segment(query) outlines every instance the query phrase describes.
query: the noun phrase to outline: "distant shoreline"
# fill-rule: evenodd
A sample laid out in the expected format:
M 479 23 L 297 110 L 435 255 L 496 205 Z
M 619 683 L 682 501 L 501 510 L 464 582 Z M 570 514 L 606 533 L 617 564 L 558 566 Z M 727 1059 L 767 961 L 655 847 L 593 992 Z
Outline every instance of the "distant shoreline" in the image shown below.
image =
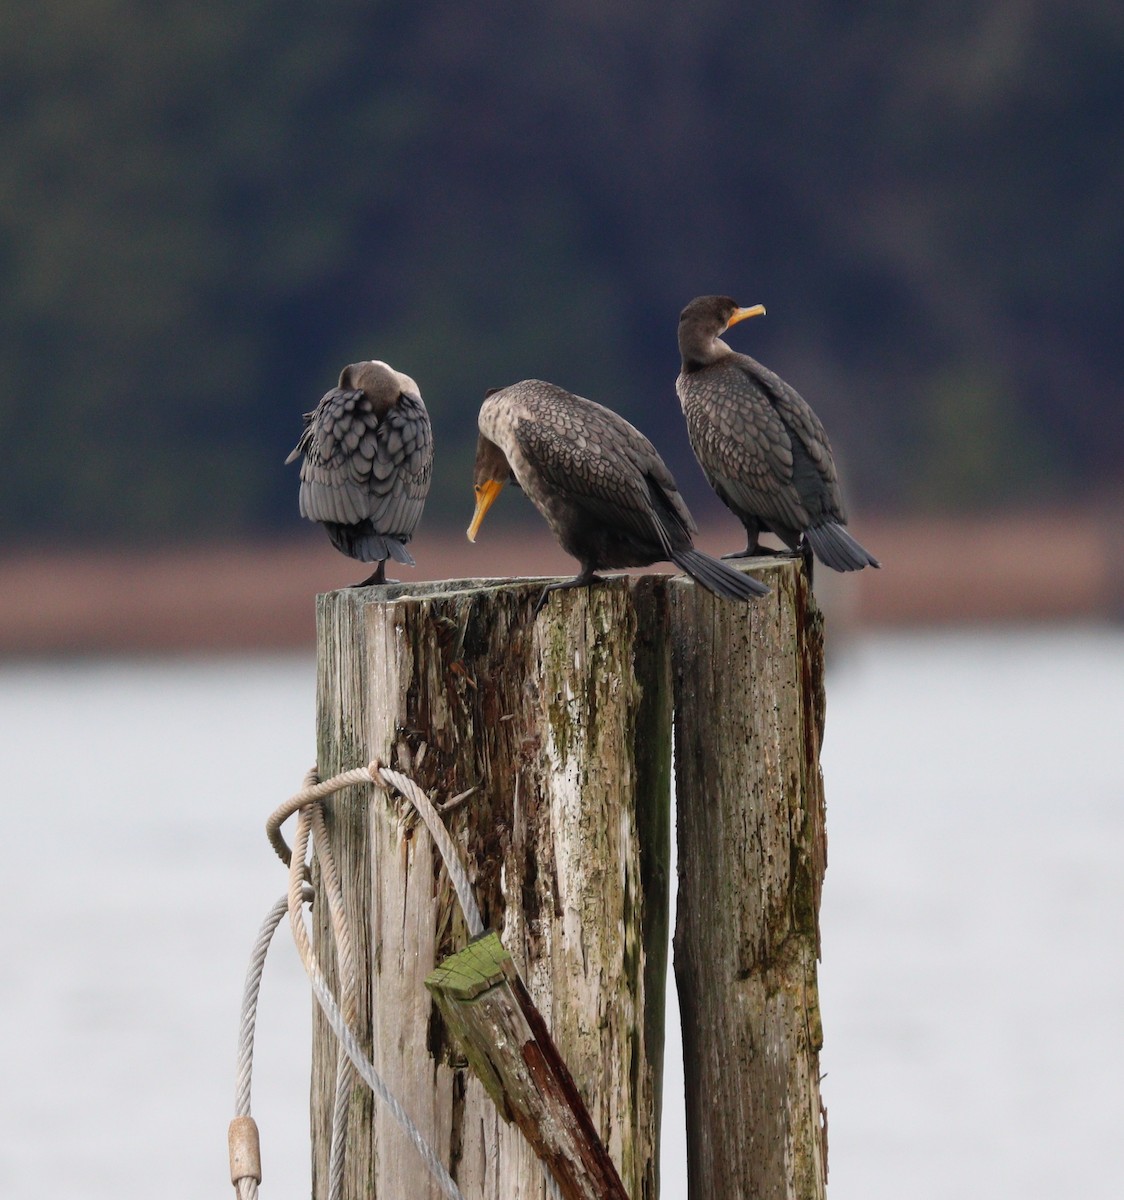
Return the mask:
M 315 594 L 355 583 L 365 571 L 334 552 L 325 538 L 308 535 L 276 543 L 190 545 L 142 551 L 10 553 L 0 574 L 0 652 L 6 656 L 219 653 L 313 649 Z M 1077 513 L 1024 513 L 954 520 L 864 518 L 853 521 L 855 530 L 885 566 L 842 578 L 820 566 L 815 586 L 832 623 L 849 627 L 906 627 L 1119 619 L 1124 615 L 1124 521 L 1085 511 Z M 392 571 L 401 580 L 571 574 L 575 569 L 543 527 L 498 527 L 474 546 L 458 531 L 425 529 L 413 545 L 419 567 Z M 704 530 L 697 543 L 714 554 L 730 549 L 733 530 L 726 524 Z

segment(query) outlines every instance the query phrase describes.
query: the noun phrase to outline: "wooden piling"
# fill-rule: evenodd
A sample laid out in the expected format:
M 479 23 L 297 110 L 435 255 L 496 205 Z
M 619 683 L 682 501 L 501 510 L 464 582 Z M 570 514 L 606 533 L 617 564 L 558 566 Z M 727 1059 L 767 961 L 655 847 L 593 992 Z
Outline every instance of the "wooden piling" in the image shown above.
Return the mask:
M 476 581 L 341 591 L 321 596 L 318 605 L 318 762 L 322 777 L 376 758 L 414 778 L 438 804 L 476 784 L 480 789 L 445 818 L 466 863 L 487 926 L 499 932 L 572 1075 L 630 1198 L 655 1200 L 666 962 L 670 735 L 670 649 L 666 579 L 648 577 L 559 594 L 533 619 L 541 584 Z M 517 1127 L 507 1124 L 450 1040 L 423 982 L 436 965 L 467 942 L 463 921 L 427 832 L 396 797 L 369 788 L 335 796 L 326 813 L 359 960 L 359 1032 L 378 1070 L 471 1199 L 545 1197 L 539 1161 Z M 344 1195 L 349 1198 L 439 1196 L 411 1145 L 359 1085 L 350 1108 Z M 336 1045 L 318 1013 L 313 1046 L 313 1195 L 325 1198 Z M 324 903 L 313 909 L 318 951 L 334 973 Z
M 746 612 L 680 580 L 671 587 L 674 664 L 678 887 L 674 962 L 682 1015 L 686 1092 L 689 1196 L 777 1200 L 823 1200 L 826 1180 L 826 1126 L 820 1098 L 818 1054 L 822 1041 L 817 985 L 820 895 L 826 862 L 823 791 L 819 763 L 824 714 L 822 622 L 801 562 L 765 561 L 756 572 L 774 591 Z
M 827 853 L 819 756 L 824 714 L 821 622 L 802 563 L 786 558 L 753 564 L 773 594 L 749 606 L 720 601 L 686 580 L 649 576 L 556 595 L 534 619 L 541 583 L 476 581 L 341 591 L 319 598 L 318 756 L 322 776 L 375 758 L 410 775 L 439 803 L 477 784 L 481 789 L 445 817 L 469 870 L 484 918 L 511 954 L 631 1199 L 656 1200 L 667 914 L 669 768 L 673 699 L 680 886 L 674 957 L 684 1029 L 690 1195 L 823 1200 L 826 1175 L 826 1131 L 819 1093 L 818 910 Z M 471 1199 L 545 1196 L 532 1145 L 502 1114 L 453 1042 L 424 985 L 433 968 L 467 944 L 466 930 L 427 833 L 394 796 L 365 788 L 335 797 L 327 814 L 359 957 L 359 1029 L 378 1069 Z M 358 1085 L 349 1115 L 345 1197 L 438 1196 L 418 1157 L 389 1118 Z M 314 1197 L 325 1197 L 336 1047 L 317 1014 L 313 1058 Z M 314 912 L 321 956 L 333 967 L 323 903 Z

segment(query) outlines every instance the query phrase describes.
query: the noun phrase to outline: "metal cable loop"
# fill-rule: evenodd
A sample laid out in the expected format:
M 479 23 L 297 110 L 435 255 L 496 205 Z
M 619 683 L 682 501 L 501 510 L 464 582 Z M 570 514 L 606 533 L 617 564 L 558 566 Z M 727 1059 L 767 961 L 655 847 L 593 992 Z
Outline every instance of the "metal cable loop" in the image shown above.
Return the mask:
M 293 937 L 317 1001 L 340 1045 L 329 1169 L 329 1195 L 335 1200 L 342 1194 L 344 1152 L 352 1067 L 387 1108 L 413 1144 L 448 1200 L 466 1199 L 433 1150 L 368 1060 L 351 1028 L 357 1016 L 357 972 L 343 904 L 342 888 L 327 836 L 322 800 L 345 788 L 366 783 L 399 791 L 417 810 L 441 854 L 472 938 L 485 930 L 465 867 L 442 819 L 424 791 L 411 778 L 375 762 L 319 782 L 315 767 L 306 774 L 302 789 L 272 813 L 265 827 L 270 843 L 289 870 L 289 892 L 271 908 L 253 948 L 246 979 L 240 1026 L 236 1092 L 236 1120 L 249 1117 L 256 1008 L 265 958 L 275 929 L 287 911 Z M 306 859 L 312 837 L 337 950 L 342 1006 L 336 1002 L 310 943 L 302 906 L 312 902 Z M 243 1174 L 233 1180 L 239 1200 L 256 1200 L 261 1168 L 256 1174 Z M 281 826 L 294 812 L 298 814 L 297 831 L 291 849 L 281 833 Z M 559 1187 L 544 1161 L 541 1165 L 550 1197 L 560 1200 Z
M 411 778 L 373 762 L 369 768 L 375 786 L 382 786 L 383 781 L 396 789 L 408 799 L 424 822 L 440 852 L 448 875 L 459 900 L 471 937 L 476 937 L 484 932 L 484 926 L 466 870 L 454 842 L 439 814 L 423 790 Z

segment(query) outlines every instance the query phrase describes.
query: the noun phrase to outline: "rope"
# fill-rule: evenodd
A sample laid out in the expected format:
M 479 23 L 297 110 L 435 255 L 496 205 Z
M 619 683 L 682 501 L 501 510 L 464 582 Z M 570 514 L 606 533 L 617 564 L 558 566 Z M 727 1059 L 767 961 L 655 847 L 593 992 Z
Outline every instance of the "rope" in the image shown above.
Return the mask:
M 346 787 L 373 782 L 370 766 L 351 769 L 324 782 L 315 782 L 319 778 L 315 767 L 307 772 L 303 788 L 276 810 L 267 821 L 266 828 L 267 836 L 278 855 L 286 866 L 290 865 L 291 852 L 280 831 L 281 825 L 294 813 L 314 800 L 321 800 Z
M 236 1115 L 230 1126 L 231 1175 L 239 1200 L 256 1200 L 261 1174 L 257 1129 L 250 1114 L 250 1090 L 257 1002 L 265 958 L 275 930 L 287 911 L 293 938 L 317 1000 L 339 1044 L 329 1167 L 329 1200 L 341 1197 L 352 1074 L 357 1073 L 386 1107 L 412 1143 L 448 1200 L 466 1200 L 454 1180 L 364 1053 L 352 1029 L 357 1017 L 358 991 L 357 971 L 343 903 L 342 888 L 327 836 L 322 800 L 345 788 L 365 784 L 399 791 L 417 811 L 442 855 L 448 876 L 457 895 L 471 938 L 483 933 L 484 925 L 462 859 L 436 807 L 412 779 L 375 761 L 319 782 L 315 767 L 306 774 L 302 789 L 272 813 L 265 826 L 269 841 L 289 872 L 289 891 L 270 910 L 255 942 L 246 979 L 240 1024 L 235 1105 Z M 310 943 L 302 908 L 313 901 L 306 858 L 312 838 L 331 921 L 340 978 L 341 1001 L 338 1005 Z M 286 843 L 280 828 L 293 813 L 299 814 L 292 848 Z M 562 1200 L 558 1185 L 545 1162 L 540 1162 L 549 1195 Z M 444 807 L 451 808 L 471 793 L 463 793 Z
M 462 1193 L 419 1130 L 387 1087 L 349 1029 L 325 979 L 309 939 L 302 912 L 303 874 L 304 861 L 308 846 L 311 818 L 308 808 L 301 808 L 290 864 L 288 910 L 293 937 L 317 999 L 333 1031 L 352 1064 L 377 1097 L 385 1103 L 392 1116 L 410 1139 L 448 1200 L 465 1200 Z
M 336 947 L 340 980 L 343 1019 L 350 1026 L 354 1025 L 358 1017 L 357 974 L 354 953 L 343 906 L 342 889 L 335 866 L 334 857 L 330 854 L 322 801 L 316 800 L 305 811 L 310 813 L 314 844 L 319 850 L 322 880 L 327 898 Z M 341 1046 L 337 1053 L 337 1075 L 331 1128 L 333 1132 L 329 1158 L 329 1200 L 339 1200 L 343 1193 L 343 1179 L 347 1132 L 347 1121 L 351 1097 L 352 1071 Z M 306 785 L 314 784 L 316 772 L 311 770 L 306 778 Z

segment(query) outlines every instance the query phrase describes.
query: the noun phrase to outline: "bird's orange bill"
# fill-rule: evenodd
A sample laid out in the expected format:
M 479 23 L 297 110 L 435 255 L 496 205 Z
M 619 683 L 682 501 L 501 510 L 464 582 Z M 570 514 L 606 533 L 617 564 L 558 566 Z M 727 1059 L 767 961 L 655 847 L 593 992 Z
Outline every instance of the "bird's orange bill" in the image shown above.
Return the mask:
M 736 310 L 727 323 L 727 328 L 745 319 L 758 316 L 762 316 L 766 314 L 766 310 L 763 305 L 758 304 L 753 306 L 744 308 L 740 308 Z
M 493 480 L 488 480 L 475 487 L 476 503 L 473 519 L 467 531 L 467 539 L 474 542 L 479 528 L 487 512 L 502 489 L 504 483 Z

